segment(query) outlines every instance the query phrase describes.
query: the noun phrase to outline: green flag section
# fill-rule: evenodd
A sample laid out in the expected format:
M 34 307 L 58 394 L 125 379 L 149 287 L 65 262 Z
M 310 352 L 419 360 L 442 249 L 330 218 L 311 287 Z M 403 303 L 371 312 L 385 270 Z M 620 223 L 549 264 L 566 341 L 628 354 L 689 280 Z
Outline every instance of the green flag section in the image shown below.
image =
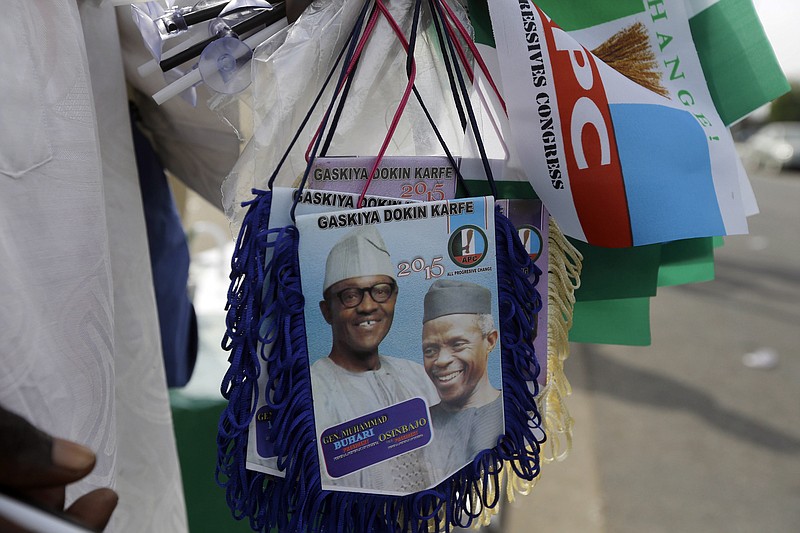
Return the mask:
M 570 342 L 643 346 L 651 344 L 650 327 L 649 304 L 650 299 L 645 297 L 610 300 L 601 300 L 575 303 L 573 318 L 573 326 L 569 334 Z
M 790 87 L 781 69 L 761 24 L 751 0 L 721 0 L 689 19 L 690 29 L 711 95 L 720 117 L 728 125 L 768 102 L 789 91 Z
M 583 256 L 583 266 L 581 276 L 581 285 L 575 294 L 577 302 L 627 298 L 651 297 L 656 295 L 659 268 L 661 263 L 661 245 L 652 245 L 630 248 L 603 248 L 589 245 L 573 239 L 569 240 Z
M 495 181 L 498 199 L 537 199 L 538 197 L 531 186 L 528 182 L 512 181 Z M 463 197 L 486 196 L 493 195 L 492 190 L 487 180 L 464 180 L 463 184 L 459 184 L 457 191 L 457 197 L 461 198 Z
M 650 344 L 649 321 L 649 297 L 656 296 L 658 287 L 704 282 L 714 280 L 714 249 L 721 238 L 701 238 L 627 249 L 606 249 L 592 246 L 576 241 L 571 241 L 584 256 L 580 287 L 576 292 L 576 303 L 570 340 L 574 342 L 642 346 Z
M 663 4 L 663 0 L 609 0 L 605 1 L 589 0 L 541 0 L 533 2 L 539 7 L 563 29 L 568 32 L 585 28 L 612 21 L 645 11 L 645 3 L 656 4 Z
M 669 286 L 710 281 L 714 279 L 714 238 L 700 238 L 673 242 L 662 245 L 661 252 L 661 263 L 658 273 L 658 287 Z
M 475 43 L 482 44 L 495 48 L 495 44 L 487 2 L 486 0 L 468 0 L 468 6 L 470 21 L 473 26 Z

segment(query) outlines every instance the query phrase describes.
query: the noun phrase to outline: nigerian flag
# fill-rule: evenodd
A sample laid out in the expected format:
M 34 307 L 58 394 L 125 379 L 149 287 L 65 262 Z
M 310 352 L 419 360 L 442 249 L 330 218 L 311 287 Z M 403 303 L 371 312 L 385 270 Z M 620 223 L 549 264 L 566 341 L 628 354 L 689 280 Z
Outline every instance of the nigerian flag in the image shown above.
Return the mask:
M 727 126 L 755 109 L 786 92 L 789 88 L 750 0 L 607 0 L 542 0 L 534 4 L 570 36 L 612 67 L 625 72 L 632 79 L 656 92 L 663 92 L 664 86 L 688 81 L 684 65 L 696 61 L 703 79 L 691 79 L 691 86 L 672 87 L 671 98 L 688 101 L 687 92 L 701 91 L 710 98 L 716 118 Z M 577 295 L 571 341 L 644 345 L 649 343 L 649 298 L 655 295 L 658 286 L 713 280 L 713 238 L 690 238 L 626 249 L 607 249 L 575 241 L 584 256 L 583 284 Z M 470 0 L 470 12 L 478 42 L 494 48 L 495 40 L 487 3 L 483 0 Z M 736 174 L 743 214 L 756 213 L 756 205 L 741 167 Z M 649 33 L 650 49 L 643 56 L 633 41 Z M 679 17 L 690 32 L 681 35 L 658 24 L 668 21 L 680 29 Z M 682 201 L 667 194 L 662 201 Z M 733 232 L 710 231 L 705 236 Z M 526 7 L 521 3 L 512 3 L 513 7 Z

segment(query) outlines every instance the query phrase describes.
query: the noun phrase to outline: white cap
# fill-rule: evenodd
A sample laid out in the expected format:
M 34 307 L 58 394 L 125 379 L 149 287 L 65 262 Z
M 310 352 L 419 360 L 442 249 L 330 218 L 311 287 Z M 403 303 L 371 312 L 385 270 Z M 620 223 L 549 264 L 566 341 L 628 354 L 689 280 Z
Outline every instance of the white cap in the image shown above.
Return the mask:
M 323 287 L 323 293 L 332 285 L 343 280 L 356 277 L 384 275 L 395 279 L 394 268 L 387 248 L 378 230 L 372 226 L 365 226 L 352 231 L 335 244 L 327 257 Z

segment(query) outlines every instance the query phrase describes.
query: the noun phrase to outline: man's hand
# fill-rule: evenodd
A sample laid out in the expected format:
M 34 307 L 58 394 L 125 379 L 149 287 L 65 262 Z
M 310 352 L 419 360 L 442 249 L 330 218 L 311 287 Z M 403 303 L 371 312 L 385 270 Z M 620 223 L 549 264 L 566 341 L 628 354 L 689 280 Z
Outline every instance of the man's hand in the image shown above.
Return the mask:
M 89 449 L 79 444 L 50 436 L 39 430 L 20 417 L 0 407 L 0 491 L 19 497 L 42 507 L 59 512 L 64 510 L 66 485 L 79 480 L 91 472 L 95 464 L 95 454 Z M 112 489 L 102 488 L 87 493 L 78 499 L 66 510 L 66 514 L 90 529 L 101 530 L 106 526 L 117 503 L 117 495 Z M 0 516 L 0 531 L 21 532 L 25 530 Z

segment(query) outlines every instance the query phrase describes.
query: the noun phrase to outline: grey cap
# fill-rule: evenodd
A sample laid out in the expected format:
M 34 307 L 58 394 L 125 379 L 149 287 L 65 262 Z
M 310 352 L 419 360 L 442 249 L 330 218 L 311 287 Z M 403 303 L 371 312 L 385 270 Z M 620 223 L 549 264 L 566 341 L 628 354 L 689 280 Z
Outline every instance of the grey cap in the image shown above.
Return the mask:
M 442 279 L 434 281 L 424 297 L 423 323 L 443 316 L 455 314 L 492 314 L 492 295 L 490 290 L 480 285 L 463 281 Z
M 394 268 L 387 248 L 378 230 L 372 226 L 364 226 L 349 233 L 333 246 L 327 257 L 323 287 L 323 293 L 331 286 L 340 281 L 356 277 L 383 275 L 395 279 Z

